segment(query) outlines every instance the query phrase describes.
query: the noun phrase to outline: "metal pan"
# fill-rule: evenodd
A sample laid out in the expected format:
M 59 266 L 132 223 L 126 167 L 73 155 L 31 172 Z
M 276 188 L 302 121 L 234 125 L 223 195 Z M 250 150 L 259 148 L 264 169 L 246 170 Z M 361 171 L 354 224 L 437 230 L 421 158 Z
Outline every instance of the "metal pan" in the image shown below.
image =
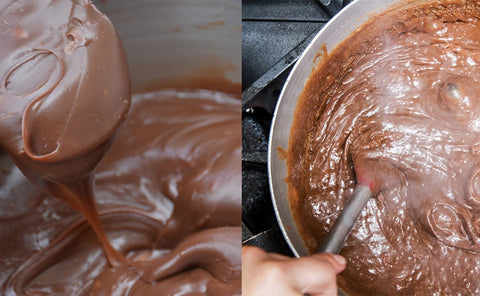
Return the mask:
M 133 92 L 138 92 L 162 88 L 200 88 L 231 92 L 235 91 L 235 84 L 238 91 L 234 95 L 240 94 L 241 70 L 241 0 L 134 0 L 121 0 L 109 1 L 93 0 L 95 5 L 112 20 L 123 42 L 128 60 L 132 82 Z
M 309 255 L 292 217 L 287 197 L 287 185 L 284 180 L 287 176 L 287 170 L 286 161 L 282 159 L 278 148 L 287 149 L 290 135 L 290 131 L 298 98 L 301 93 L 314 66 L 315 59 L 322 50 L 322 46 L 326 45 L 328 53 L 335 48 L 338 44 L 351 34 L 362 24 L 374 15 L 403 2 L 410 3 L 414 1 L 396 0 L 355 0 L 334 17 L 315 37 L 300 57 L 291 72 L 285 84 L 278 100 L 271 127 L 268 151 L 268 171 L 272 200 L 279 225 L 288 244 L 296 257 Z

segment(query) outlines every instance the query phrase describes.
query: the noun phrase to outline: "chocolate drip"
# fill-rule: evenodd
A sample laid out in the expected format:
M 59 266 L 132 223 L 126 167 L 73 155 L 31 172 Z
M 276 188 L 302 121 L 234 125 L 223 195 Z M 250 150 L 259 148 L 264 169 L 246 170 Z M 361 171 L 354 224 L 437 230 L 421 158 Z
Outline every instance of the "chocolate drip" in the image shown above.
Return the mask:
M 6 157 L 0 159 L 0 181 L 17 178 L 16 188 L 25 188 L 6 195 L 0 204 L 0 234 L 8 244 L 0 244 L 0 281 L 5 295 L 45 293 L 52 295 L 163 295 L 167 294 L 240 295 L 241 280 L 240 223 L 241 138 L 240 133 L 241 115 L 240 100 L 219 93 L 207 91 L 182 91 L 166 90 L 155 93 L 134 95 L 129 115 L 110 150 L 96 170 L 94 190 L 102 223 L 112 245 L 134 268 L 124 264 L 113 268 L 108 263 L 96 235 L 81 216 L 61 202 L 35 190 Z M 169 241 L 172 247 L 153 248 L 157 241 L 165 232 L 164 228 L 172 221 L 186 228 L 169 234 L 175 242 Z M 15 214 L 5 210 L 14 201 L 18 201 Z M 8 187 L 3 183 L 0 190 Z
M 104 246 L 111 264 L 116 266 L 125 260 L 115 251 L 107 240 L 96 209 L 93 191 L 93 171 L 110 146 L 117 130 L 125 118 L 130 102 L 130 83 L 126 59 L 121 42 L 112 24 L 88 1 L 64 1 L 36 2 L 12 1 L 0 7 L 0 18 L 7 31 L 2 35 L 0 69 L 3 87 L 0 91 L 1 116 L 0 121 L 0 144 L 26 176 L 37 185 L 83 214 L 91 224 Z M 105 47 L 112 49 L 106 53 Z

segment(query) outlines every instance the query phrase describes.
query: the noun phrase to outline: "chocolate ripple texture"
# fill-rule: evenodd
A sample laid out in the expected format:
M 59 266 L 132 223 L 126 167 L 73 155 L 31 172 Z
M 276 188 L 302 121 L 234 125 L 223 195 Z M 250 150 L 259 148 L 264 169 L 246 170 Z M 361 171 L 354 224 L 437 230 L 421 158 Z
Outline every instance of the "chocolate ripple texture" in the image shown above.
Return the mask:
M 241 171 L 240 100 L 219 92 L 197 91 L 163 90 L 156 92 L 134 95 L 127 119 L 109 152 L 96 170 L 95 181 L 95 193 L 100 215 L 109 240 L 116 250 L 128 258 L 130 264 L 113 268 L 108 263 L 102 245 L 83 216 L 60 201 L 39 190 L 25 178 L 5 153 L 0 155 L 0 255 L 0 282 L 3 295 L 240 295 L 241 245 L 240 213 Z
M 350 295 L 478 295 L 480 290 L 480 119 L 480 5 L 477 1 L 407 1 L 408 3 L 373 18 L 330 53 L 325 55 L 312 74 L 299 100 L 288 149 L 289 185 L 289 198 L 294 217 L 307 247 L 314 252 L 336 219 L 358 180 L 367 180 L 376 194 L 368 203 L 341 253 L 348 259 L 347 270 L 340 275 L 339 286 Z

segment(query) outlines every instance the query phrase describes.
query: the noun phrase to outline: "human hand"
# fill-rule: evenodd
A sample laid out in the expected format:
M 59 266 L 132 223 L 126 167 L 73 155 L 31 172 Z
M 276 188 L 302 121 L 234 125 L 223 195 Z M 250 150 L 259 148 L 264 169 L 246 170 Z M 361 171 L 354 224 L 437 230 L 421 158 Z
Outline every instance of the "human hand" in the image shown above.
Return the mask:
M 337 290 L 336 275 L 345 269 L 346 261 L 343 256 L 326 253 L 321 253 L 299 258 L 292 258 L 277 254 L 267 253 L 258 248 L 249 246 L 242 247 L 242 295 L 249 296 L 257 296 L 272 295 L 285 296 L 294 295 L 296 296 L 306 294 L 313 296 L 317 295 L 328 296 L 337 295 Z

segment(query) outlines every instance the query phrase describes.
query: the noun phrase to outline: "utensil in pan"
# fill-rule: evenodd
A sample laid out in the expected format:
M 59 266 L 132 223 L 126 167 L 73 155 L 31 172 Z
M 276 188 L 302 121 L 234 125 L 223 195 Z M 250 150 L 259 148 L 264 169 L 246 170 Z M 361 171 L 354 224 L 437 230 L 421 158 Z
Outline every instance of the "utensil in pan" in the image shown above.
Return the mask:
M 328 51 L 333 49 L 373 15 L 384 11 L 397 4 L 412 2 L 401 0 L 380 0 L 376 1 L 364 0 L 355 0 L 332 18 L 315 37 L 300 57 L 291 72 L 280 95 L 274 114 L 270 135 L 268 155 L 268 170 L 271 193 L 276 215 L 285 238 L 295 256 L 305 256 L 309 253 L 296 226 L 291 213 L 287 195 L 288 188 L 285 179 L 287 175 L 287 166 L 283 156 L 284 150 L 288 149 L 288 143 L 290 136 L 290 131 L 297 103 L 297 99 L 303 90 L 305 83 L 310 75 L 315 64 L 318 59 L 318 53 L 326 46 Z
M 363 185 L 357 185 L 352 195 L 326 237 L 317 251 L 338 254 L 343 246 L 360 214 L 368 201 L 372 195 L 372 192 L 369 186 Z

